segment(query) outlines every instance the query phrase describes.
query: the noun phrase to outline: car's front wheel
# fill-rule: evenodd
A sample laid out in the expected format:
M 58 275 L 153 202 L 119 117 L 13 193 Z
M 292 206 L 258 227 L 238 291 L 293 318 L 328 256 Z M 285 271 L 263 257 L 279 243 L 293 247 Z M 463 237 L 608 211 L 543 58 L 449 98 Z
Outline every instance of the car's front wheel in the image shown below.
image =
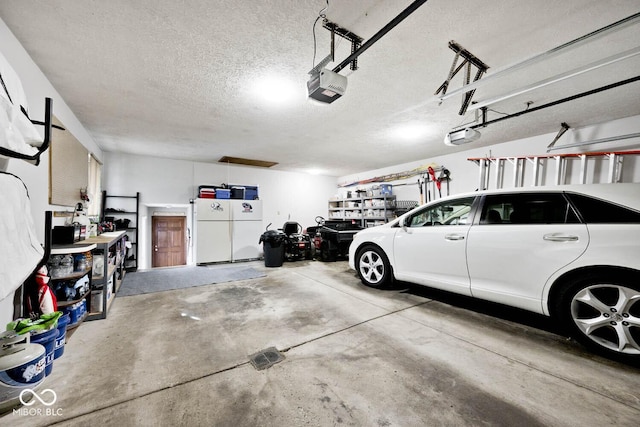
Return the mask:
M 568 329 L 569 333 L 577 340 L 587 346 L 603 354 L 614 358 L 631 361 L 640 361 L 640 281 L 639 276 L 621 273 L 600 274 L 586 275 L 570 283 L 562 292 L 556 306 L 556 314 Z
M 380 288 L 388 286 L 393 280 L 390 264 L 386 255 L 378 246 L 368 245 L 358 251 L 356 258 L 356 269 L 363 284 L 371 287 Z

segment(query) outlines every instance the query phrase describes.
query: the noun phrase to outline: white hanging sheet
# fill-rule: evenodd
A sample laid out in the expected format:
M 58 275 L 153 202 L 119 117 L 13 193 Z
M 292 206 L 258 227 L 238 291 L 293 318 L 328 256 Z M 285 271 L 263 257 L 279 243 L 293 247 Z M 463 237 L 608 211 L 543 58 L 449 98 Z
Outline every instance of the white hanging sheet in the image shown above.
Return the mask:
M 31 211 L 31 206 L 26 187 L 20 179 L 12 174 L 0 172 L 0 301 L 15 292 L 35 269 L 44 256 L 44 250 L 37 238 Z
M 0 90 L 0 147 L 13 152 L 26 155 L 34 155 L 38 153 L 37 147 L 41 146 L 44 141 L 33 124 L 22 110 L 28 113 L 28 107 L 26 97 L 22 85 L 18 76 L 2 54 L 0 52 L 0 75 L 1 79 Z

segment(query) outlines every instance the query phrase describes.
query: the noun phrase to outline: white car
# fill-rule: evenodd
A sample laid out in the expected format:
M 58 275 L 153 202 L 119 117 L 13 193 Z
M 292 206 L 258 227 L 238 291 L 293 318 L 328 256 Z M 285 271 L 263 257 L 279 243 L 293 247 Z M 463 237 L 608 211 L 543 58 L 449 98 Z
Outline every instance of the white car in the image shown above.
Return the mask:
M 635 361 L 640 360 L 640 184 L 618 183 L 524 188 L 481 191 L 442 198 L 417 208 L 384 225 L 363 230 L 355 235 L 349 251 L 349 264 L 358 274 L 363 283 L 372 287 L 384 287 L 396 280 L 410 282 L 512 306 L 553 317 L 578 341 L 610 357 Z

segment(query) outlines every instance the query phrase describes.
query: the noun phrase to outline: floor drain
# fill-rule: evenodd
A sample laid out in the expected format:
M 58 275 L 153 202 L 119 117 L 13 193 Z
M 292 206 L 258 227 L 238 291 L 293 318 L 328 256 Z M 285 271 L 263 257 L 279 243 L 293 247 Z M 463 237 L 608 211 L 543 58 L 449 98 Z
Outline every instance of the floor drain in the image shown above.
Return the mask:
M 286 357 L 274 347 L 271 347 L 260 351 L 248 357 L 256 370 L 263 370 L 269 368 L 275 364 L 281 362 Z

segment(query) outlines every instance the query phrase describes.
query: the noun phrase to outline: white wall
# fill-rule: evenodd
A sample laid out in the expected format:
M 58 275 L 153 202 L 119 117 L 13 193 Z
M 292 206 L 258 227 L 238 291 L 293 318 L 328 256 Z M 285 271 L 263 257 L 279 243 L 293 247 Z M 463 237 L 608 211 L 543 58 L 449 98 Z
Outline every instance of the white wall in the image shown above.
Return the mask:
M 133 195 L 136 191 L 141 193 L 141 217 L 139 234 L 139 268 L 150 268 L 150 259 L 151 243 L 150 238 L 151 218 L 154 211 L 170 210 L 187 213 L 188 227 L 191 227 L 191 214 L 189 200 L 197 197 L 199 185 L 239 184 L 259 186 L 259 196 L 263 204 L 263 228 L 272 223 L 271 228 L 280 228 L 285 221 L 290 220 L 298 222 L 304 227 L 315 224 L 314 219 L 317 215 L 326 216 L 329 198 L 336 194 L 336 177 L 318 176 L 259 168 L 166 159 L 106 152 L 103 187 L 108 193 L 118 195 Z
M 2 20 L 0 20 L 0 50 L 21 80 L 29 105 L 29 112 L 32 119 L 42 120 L 44 116 L 45 97 L 53 99 L 53 113 L 82 144 L 100 160 L 103 156 L 102 152 L 65 102 L 27 53 Z M 44 218 L 46 210 L 65 210 L 69 208 L 49 205 L 48 201 L 49 159 L 48 152 L 44 152 L 39 166 L 15 159 L 8 160 L 6 171 L 15 174 L 25 182 L 29 192 L 31 203 L 31 211 L 40 240 L 44 242 Z M 0 302 L 0 327 L 12 320 L 13 306 L 13 298 L 8 297 Z M 42 127 L 37 127 L 43 136 L 43 131 Z
M 424 165 L 444 166 L 451 171 L 450 194 L 472 191 L 478 188 L 478 166 L 466 158 L 473 157 L 533 155 L 545 155 L 547 146 L 555 136 L 555 132 L 549 134 L 393 166 L 337 178 L 313 176 L 267 169 L 156 158 L 114 153 L 105 153 L 105 166 L 104 187 L 109 193 L 126 195 L 141 192 L 141 218 L 139 267 L 150 268 L 151 247 L 150 234 L 152 212 L 162 210 L 170 210 L 187 213 L 188 227 L 192 227 L 189 200 L 197 197 L 198 185 L 218 185 L 222 183 L 258 185 L 263 203 L 263 226 L 273 222 L 272 228 L 278 228 L 289 219 L 299 222 L 304 226 L 312 225 L 316 215 L 327 216 L 327 199 L 356 187 L 337 188 L 336 182 L 342 184 L 409 170 Z M 569 131 L 558 141 L 557 145 L 640 132 L 640 115 L 610 122 Z M 420 200 L 416 176 L 404 181 L 394 182 L 394 193 L 398 200 Z M 585 147 L 581 151 L 631 150 L 640 147 L 640 142 L 638 138 Z M 640 156 L 625 156 L 622 182 L 640 182 Z M 593 182 L 605 182 L 608 165 L 605 159 L 589 159 L 588 181 Z M 544 182 L 552 183 L 555 172 L 553 161 L 548 161 L 544 173 Z M 567 171 L 567 182 L 574 180 L 578 173 L 577 162 L 576 166 Z M 507 165 L 504 175 L 505 188 L 510 185 L 512 170 Z M 531 166 L 526 164 L 524 185 L 531 185 Z M 552 152 L 555 153 L 580 152 L 578 148 Z M 447 187 L 444 183 L 441 191 L 446 195 Z
M 480 148 L 473 148 L 473 143 L 469 144 L 470 150 L 436 157 L 340 177 L 338 181 L 339 185 L 410 170 L 423 165 L 444 166 L 451 171 L 450 194 L 474 191 L 479 187 L 479 166 L 466 158 L 535 155 L 547 155 L 546 149 L 556 135 L 556 131 L 548 134 Z M 640 115 L 568 131 L 557 141 L 556 146 L 640 132 Z M 626 151 L 640 149 L 640 138 L 619 141 L 553 151 L 549 154 L 613 151 Z M 393 182 L 393 191 L 398 200 L 419 200 L 419 188 L 417 184 L 418 176 L 402 181 Z M 607 183 L 608 162 L 607 158 L 591 158 L 588 162 L 587 182 L 596 183 Z M 621 182 L 640 182 L 640 155 L 626 155 L 624 159 Z M 554 182 L 555 172 L 555 164 L 552 159 L 545 162 L 543 183 L 550 184 Z M 574 160 L 567 172 L 567 183 L 578 183 L 579 169 L 579 161 Z M 506 164 L 504 174 L 504 189 L 511 186 L 513 171 L 512 165 Z M 532 165 L 527 163 L 524 172 L 524 186 L 532 186 Z M 355 189 L 356 185 L 340 189 L 341 193 Z M 490 188 L 494 188 L 493 171 L 491 171 Z M 443 182 L 442 188 L 443 196 L 446 195 L 446 186 Z

